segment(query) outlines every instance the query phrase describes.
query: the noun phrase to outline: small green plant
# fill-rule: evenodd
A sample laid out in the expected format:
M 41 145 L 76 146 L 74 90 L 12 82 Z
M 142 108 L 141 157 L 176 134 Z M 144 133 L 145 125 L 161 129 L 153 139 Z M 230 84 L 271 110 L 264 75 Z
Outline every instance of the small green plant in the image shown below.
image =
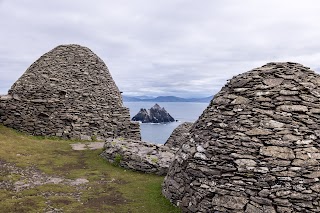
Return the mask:
M 159 159 L 157 157 L 153 157 L 152 159 L 151 157 L 151 162 L 156 163 L 157 163 Z
M 97 135 L 92 135 L 91 138 L 92 141 L 96 142 L 97 140 Z
M 116 154 L 114 158 L 113 166 L 114 165 L 115 166 L 119 166 L 122 160 L 122 156 L 120 154 Z

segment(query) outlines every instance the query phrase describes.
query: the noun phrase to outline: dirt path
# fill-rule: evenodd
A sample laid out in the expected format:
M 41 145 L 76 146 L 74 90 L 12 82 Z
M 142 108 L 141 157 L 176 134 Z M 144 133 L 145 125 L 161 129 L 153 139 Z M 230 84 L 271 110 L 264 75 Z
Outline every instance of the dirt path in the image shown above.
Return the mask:
M 91 150 L 102 149 L 104 145 L 104 142 L 90 142 L 86 143 L 79 143 L 71 144 L 72 149 L 77 151 L 86 150 Z

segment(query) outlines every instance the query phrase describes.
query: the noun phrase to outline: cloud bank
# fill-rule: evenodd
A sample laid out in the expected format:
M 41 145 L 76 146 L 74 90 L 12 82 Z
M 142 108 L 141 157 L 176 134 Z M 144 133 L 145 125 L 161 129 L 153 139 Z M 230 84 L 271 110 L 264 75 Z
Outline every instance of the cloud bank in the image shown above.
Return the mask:
M 1 0 L 0 5 L 0 94 L 5 94 L 9 88 L 33 62 L 46 52 L 61 44 L 76 43 L 88 47 L 106 62 L 117 85 L 125 95 L 175 95 L 183 97 L 209 96 L 214 94 L 233 76 L 272 61 L 295 61 L 320 71 L 320 22 L 320 2 L 316 0 L 299 1 L 295 0 L 262 0 L 258 1 L 246 0 L 203 0 L 199 1 L 179 0 L 150 1 L 146 0 L 93 1 L 50 0 L 46 1 L 34 0 Z

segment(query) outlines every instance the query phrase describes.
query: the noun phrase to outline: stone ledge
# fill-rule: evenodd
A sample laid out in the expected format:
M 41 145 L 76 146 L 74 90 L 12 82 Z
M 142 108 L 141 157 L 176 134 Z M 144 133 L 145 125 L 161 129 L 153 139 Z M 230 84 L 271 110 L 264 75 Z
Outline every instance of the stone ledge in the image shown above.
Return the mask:
M 119 138 L 117 139 L 111 139 L 106 141 L 104 148 L 105 149 L 101 155 L 101 157 L 109 161 L 110 162 L 120 166 L 126 168 L 147 173 L 154 173 L 158 175 L 166 175 L 169 167 L 174 157 L 174 151 L 165 146 L 161 145 L 152 144 L 141 141 L 126 139 Z

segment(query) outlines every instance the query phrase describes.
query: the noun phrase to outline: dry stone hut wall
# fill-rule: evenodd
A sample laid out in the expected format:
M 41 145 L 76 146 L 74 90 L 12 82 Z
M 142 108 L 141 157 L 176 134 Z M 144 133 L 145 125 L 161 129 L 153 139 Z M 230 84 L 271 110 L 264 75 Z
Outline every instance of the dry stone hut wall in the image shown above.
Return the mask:
M 174 154 L 181 146 L 181 141 L 183 141 L 183 138 L 189 135 L 189 130 L 193 123 L 187 122 L 179 125 L 173 132 L 168 140 L 165 145 L 157 144 L 152 144 L 145 142 L 141 141 L 124 139 L 120 138 L 109 140 L 107 140 L 104 146 L 105 150 L 101 153 L 101 157 L 109 161 L 109 162 L 117 164 L 122 167 L 130 169 L 147 173 L 154 173 L 160 175 L 166 175 L 171 164 L 174 158 Z
M 173 160 L 175 151 L 167 147 L 162 145 L 152 144 L 145 142 L 141 141 L 124 139 L 119 138 L 117 139 L 109 140 L 105 143 L 104 148 L 105 150 L 101 153 L 101 157 L 107 160 L 112 163 L 117 164 L 122 167 L 130 169 L 147 173 L 154 173 L 158 175 L 166 175 L 169 167 Z
M 120 92 L 112 78 L 107 67 L 103 61 L 88 48 L 77 45 L 61 45 L 40 57 L 37 61 L 30 66 L 27 70 L 13 85 L 6 96 L 0 96 L 0 122 L 7 126 L 35 135 L 54 136 L 61 136 L 67 138 L 79 138 L 87 140 L 120 136 L 135 139 L 140 139 L 140 133 L 139 124 L 130 122 L 129 110 L 122 105 L 122 98 Z
M 189 134 L 189 132 L 193 124 L 194 123 L 189 122 L 185 122 L 181 124 L 176 128 L 174 130 L 168 139 L 165 143 L 164 145 L 172 149 L 179 149 L 184 141 L 184 138 L 188 136 Z
M 320 206 L 320 87 L 320 76 L 308 68 L 296 63 L 270 63 L 235 77 L 217 94 L 192 128 L 182 147 L 177 153 L 164 182 L 163 189 L 163 194 L 175 204 L 179 205 L 185 212 L 248 212 L 252 213 L 267 212 L 320 212 Z

